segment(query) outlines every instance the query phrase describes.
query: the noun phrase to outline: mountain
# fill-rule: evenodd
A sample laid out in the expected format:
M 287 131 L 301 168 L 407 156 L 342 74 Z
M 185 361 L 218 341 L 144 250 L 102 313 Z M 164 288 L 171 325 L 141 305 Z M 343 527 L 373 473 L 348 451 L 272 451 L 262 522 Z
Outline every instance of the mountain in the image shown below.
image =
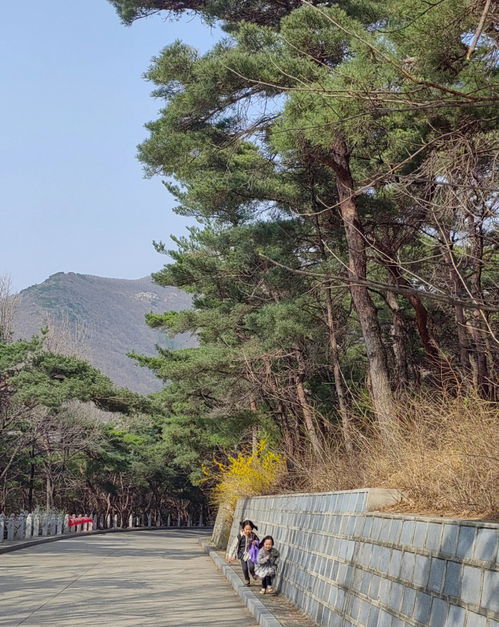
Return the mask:
M 174 287 L 162 287 L 154 284 L 149 277 L 134 280 L 114 279 L 81 274 L 60 272 L 53 275 L 43 282 L 21 291 L 18 296 L 14 327 L 15 338 L 28 337 L 38 333 L 42 327 L 49 326 L 48 343 L 51 350 L 73 354 L 86 359 L 108 376 L 117 384 L 138 392 L 147 393 L 159 390 L 163 384 L 147 369 L 139 366 L 127 356 L 128 351 L 146 355 L 154 355 L 156 345 L 172 349 L 196 346 L 195 339 L 189 334 L 179 335 L 172 339 L 145 324 L 144 315 L 149 312 L 177 311 L 190 308 L 191 296 Z

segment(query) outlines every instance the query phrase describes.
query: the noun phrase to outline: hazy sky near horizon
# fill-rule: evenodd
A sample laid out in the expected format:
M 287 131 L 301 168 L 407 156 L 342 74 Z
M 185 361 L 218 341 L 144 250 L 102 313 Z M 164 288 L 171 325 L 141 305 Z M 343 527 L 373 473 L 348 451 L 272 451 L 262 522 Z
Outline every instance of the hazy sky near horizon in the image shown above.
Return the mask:
M 154 55 L 177 38 L 202 50 L 210 49 L 221 34 L 191 17 L 170 23 L 159 15 L 140 20 L 130 27 L 123 26 L 107 0 L 52 0 L 44 3 L 5 3 L 0 22 L 0 70 L 2 90 L 0 106 L 0 275 L 9 274 L 15 291 L 45 280 L 49 275 L 61 271 L 134 279 L 159 270 L 169 259 L 153 251 L 152 240 L 168 241 L 170 234 L 181 235 L 192 221 L 172 212 L 175 202 L 162 185 L 160 178 L 144 179 L 142 165 L 136 160 L 136 147 L 148 134 L 143 124 L 155 118 L 162 103 L 149 96 L 153 86 L 142 78 Z

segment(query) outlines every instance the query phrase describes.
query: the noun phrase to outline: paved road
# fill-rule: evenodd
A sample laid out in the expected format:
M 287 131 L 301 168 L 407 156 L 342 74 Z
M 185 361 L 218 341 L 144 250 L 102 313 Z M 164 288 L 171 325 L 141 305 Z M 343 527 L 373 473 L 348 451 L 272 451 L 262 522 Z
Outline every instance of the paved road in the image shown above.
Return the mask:
M 148 531 L 101 535 L 58 541 L 0 555 L 0 626 L 33 626 L 41 625 L 70 626 L 122 626 L 255 627 L 255 622 L 206 554 L 202 552 L 197 540 L 201 532 L 172 530 L 168 531 Z

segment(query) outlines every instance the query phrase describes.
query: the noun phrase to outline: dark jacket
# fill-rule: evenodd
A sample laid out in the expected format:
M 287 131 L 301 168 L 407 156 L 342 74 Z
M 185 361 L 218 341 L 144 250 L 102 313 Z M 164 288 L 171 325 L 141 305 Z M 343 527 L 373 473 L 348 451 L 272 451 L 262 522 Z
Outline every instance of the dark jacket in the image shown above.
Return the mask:
M 241 560 L 246 550 L 250 551 L 249 550 L 250 546 L 253 541 L 259 541 L 258 537 L 253 531 L 248 538 L 243 534 L 239 531 L 238 535 L 230 549 L 229 554 L 232 557 L 236 557 Z

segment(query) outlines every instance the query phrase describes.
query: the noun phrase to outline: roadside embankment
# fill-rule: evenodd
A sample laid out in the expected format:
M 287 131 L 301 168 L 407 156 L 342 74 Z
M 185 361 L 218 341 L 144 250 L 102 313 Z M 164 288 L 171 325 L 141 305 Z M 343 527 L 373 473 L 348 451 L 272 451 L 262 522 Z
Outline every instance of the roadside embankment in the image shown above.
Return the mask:
M 497 567 L 498 537 L 499 524 L 484 522 L 381 513 L 376 510 L 389 505 L 397 496 L 397 491 L 364 489 L 344 492 L 278 495 L 239 499 L 230 535 L 236 534 L 240 520 L 251 519 L 258 525 L 260 537 L 269 534 L 274 537 L 282 558 L 282 566 L 276 583 L 280 592 L 321 625 L 359 625 L 449 626 L 469 625 L 489 627 L 499 620 L 499 579 Z M 221 528 L 215 524 L 213 541 L 220 543 Z

